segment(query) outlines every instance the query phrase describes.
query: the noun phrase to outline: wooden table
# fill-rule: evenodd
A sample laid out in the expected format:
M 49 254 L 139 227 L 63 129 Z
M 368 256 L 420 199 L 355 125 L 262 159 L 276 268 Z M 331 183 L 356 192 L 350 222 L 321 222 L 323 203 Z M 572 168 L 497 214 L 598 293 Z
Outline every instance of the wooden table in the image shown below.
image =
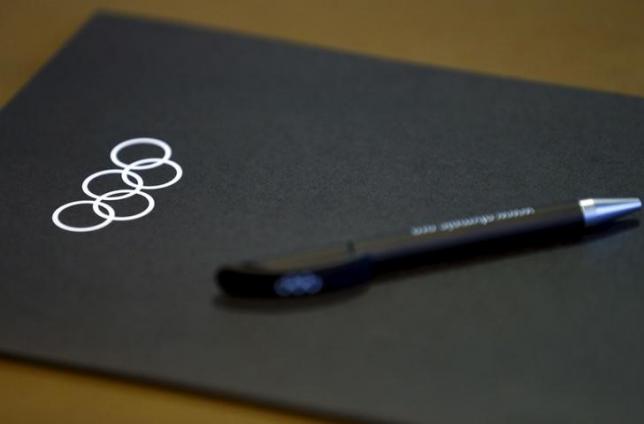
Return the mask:
M 60 0 L 56 1 L 4 0 L 0 5 L 0 105 L 5 104 L 38 70 L 96 9 L 108 9 L 262 35 L 391 58 L 587 88 L 644 96 L 644 2 L 640 0 L 525 0 L 437 0 L 411 1 L 360 0 L 181 0 Z M 153 422 L 158 423 L 322 423 L 327 421 L 220 399 L 139 384 L 122 380 L 39 366 L 8 359 L 0 359 L 0 422 L 131 423 Z

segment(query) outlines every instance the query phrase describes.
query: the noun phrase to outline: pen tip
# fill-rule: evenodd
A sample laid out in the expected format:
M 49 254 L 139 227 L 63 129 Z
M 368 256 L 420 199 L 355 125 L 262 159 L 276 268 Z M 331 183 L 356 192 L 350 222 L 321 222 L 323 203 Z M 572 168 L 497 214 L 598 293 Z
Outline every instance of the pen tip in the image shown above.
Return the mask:
M 601 198 L 597 199 L 586 199 L 578 201 L 583 213 L 585 223 L 587 226 L 594 225 L 613 220 L 626 215 L 632 213 L 641 209 L 642 204 L 640 198 Z

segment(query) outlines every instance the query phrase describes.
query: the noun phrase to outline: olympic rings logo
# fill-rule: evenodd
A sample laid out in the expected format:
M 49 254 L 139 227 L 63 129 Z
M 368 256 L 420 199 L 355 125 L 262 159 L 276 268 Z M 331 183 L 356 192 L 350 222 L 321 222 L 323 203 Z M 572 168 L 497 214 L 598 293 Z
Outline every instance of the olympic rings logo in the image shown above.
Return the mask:
M 82 190 L 91 199 L 73 201 L 60 206 L 53 213 L 51 218 L 54 224 L 61 229 L 73 232 L 88 232 L 98 230 L 105 227 L 114 221 L 130 221 L 138 219 L 150 213 L 155 205 L 155 201 L 146 191 L 162 189 L 171 186 L 181 179 L 183 172 L 179 164 L 170 159 L 172 155 L 172 150 L 166 142 L 152 138 L 135 138 L 118 143 L 110 152 L 110 159 L 118 168 L 108 169 L 96 172 L 85 178 L 81 186 Z M 84 227 L 73 226 L 63 223 L 60 218 L 61 213 L 70 208 L 82 205 L 91 205 L 94 213 L 104 220 L 98 224 Z M 151 145 L 161 148 L 163 152 L 162 157 L 145 158 L 136 160 L 130 163 L 125 163 L 119 158 L 119 154 L 123 149 L 136 145 Z M 121 216 L 117 215 L 115 209 L 106 202 L 126 199 L 135 196 L 140 196 L 147 202 L 147 206 L 140 212 L 131 215 Z M 103 176 L 114 174 L 120 175 L 123 182 L 129 188 L 113 190 L 103 194 L 94 193 L 90 188 L 90 183 L 94 180 Z M 153 169 L 164 165 L 173 168 L 175 174 L 169 181 L 154 185 L 146 185 L 143 179 L 136 171 Z
M 273 287 L 276 294 L 283 297 L 293 296 L 312 295 L 320 291 L 323 287 L 323 279 L 319 276 L 313 273 L 306 272 L 302 273 L 288 274 L 278 279 Z

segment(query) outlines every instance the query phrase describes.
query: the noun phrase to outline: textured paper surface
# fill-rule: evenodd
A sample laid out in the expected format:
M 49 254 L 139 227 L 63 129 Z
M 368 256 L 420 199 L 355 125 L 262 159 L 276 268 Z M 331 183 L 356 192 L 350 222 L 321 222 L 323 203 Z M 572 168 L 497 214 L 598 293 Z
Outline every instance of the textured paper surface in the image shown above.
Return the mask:
M 622 225 L 575 242 L 452 263 L 375 284 L 370 289 L 297 302 L 230 301 L 218 293 L 211 280 L 215 267 L 225 262 L 319 246 L 397 228 L 499 209 L 536 205 L 587 196 L 642 196 L 644 185 L 641 161 L 644 156 L 644 100 L 486 77 L 346 55 L 250 38 L 102 15 L 92 21 L 0 114 L 2 230 L 0 300 L 0 348 L 6 353 L 167 383 L 306 410 L 373 420 L 416 422 L 490 422 L 529 421 L 640 422 L 644 416 L 644 337 L 640 324 L 644 317 L 642 283 L 644 236 L 637 225 Z M 79 185 L 88 174 L 110 166 L 109 151 L 117 142 L 137 136 L 154 136 L 168 141 L 185 174 L 176 185 L 154 193 L 156 207 L 148 217 L 85 234 L 67 233 L 53 226 L 50 215 L 59 204 L 84 198 Z

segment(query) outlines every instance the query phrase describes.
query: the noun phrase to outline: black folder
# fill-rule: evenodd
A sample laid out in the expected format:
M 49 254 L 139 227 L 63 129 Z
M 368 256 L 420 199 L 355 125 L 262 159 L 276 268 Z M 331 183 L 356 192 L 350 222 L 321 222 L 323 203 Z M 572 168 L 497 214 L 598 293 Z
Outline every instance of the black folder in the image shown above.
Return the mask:
M 294 300 L 248 300 L 225 297 L 212 281 L 219 264 L 321 247 L 415 225 L 509 208 L 543 205 L 578 198 L 644 196 L 644 101 L 639 98 L 475 74 L 319 49 L 285 42 L 101 13 L 92 19 L 0 113 L 0 235 L 0 350 L 6 355 L 106 373 L 319 414 L 368 421 L 428 423 L 581 422 L 641 423 L 644 419 L 644 233 L 634 218 L 574 240 L 526 246 L 433 265 L 372 284 L 364 289 Z M 173 149 L 167 159 L 181 167 L 182 177 L 163 189 L 147 191 L 155 207 L 137 220 L 114 220 L 94 231 L 72 232 L 54 224 L 54 211 L 70 202 L 89 200 L 60 211 L 60 222 L 83 228 L 109 220 L 110 210 L 81 190 L 85 178 L 101 170 L 120 169 L 109 155 L 121 142 L 142 137 L 160 139 Z M 174 178 L 177 169 L 166 164 L 151 169 L 166 151 L 157 145 L 140 143 L 118 151 L 118 159 L 151 185 Z M 115 173 L 98 177 L 88 185 L 94 194 L 120 190 L 128 199 L 106 200 L 118 217 L 149 206 L 150 200 L 137 189 L 136 177 Z

